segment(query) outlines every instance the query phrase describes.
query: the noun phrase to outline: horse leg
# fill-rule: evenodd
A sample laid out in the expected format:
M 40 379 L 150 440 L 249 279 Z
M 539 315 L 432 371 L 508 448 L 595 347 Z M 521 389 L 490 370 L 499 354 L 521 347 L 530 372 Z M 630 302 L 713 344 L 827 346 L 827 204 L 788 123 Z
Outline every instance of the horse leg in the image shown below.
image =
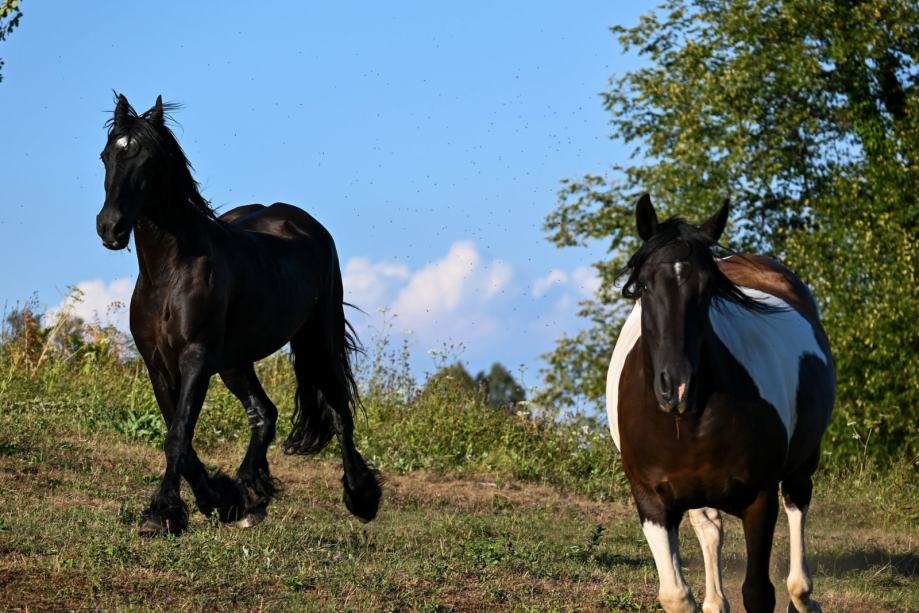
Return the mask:
M 807 514 L 812 493 L 812 481 L 809 475 L 801 478 L 786 479 L 782 484 L 783 496 L 783 504 L 788 520 L 790 544 L 790 568 L 786 583 L 790 596 L 788 613 L 812 613 L 822 611 L 820 604 L 810 598 L 813 585 L 806 559 L 804 535 Z
M 747 551 L 747 561 L 746 572 L 742 590 L 744 605 L 747 611 L 773 613 L 775 606 L 775 590 L 769 579 L 769 567 L 774 531 L 778 510 L 778 499 L 777 486 L 759 493 L 755 500 L 743 513 L 742 519 Z
M 652 553 L 659 577 L 659 601 L 666 613 L 695 613 L 698 609 L 690 589 L 683 576 L 679 548 L 678 532 L 682 514 L 666 509 L 654 492 L 638 492 L 633 489 L 634 496 L 637 504 L 644 534 Z
M 721 554 L 723 531 L 721 513 L 716 509 L 707 507 L 689 510 L 689 518 L 701 547 L 704 561 L 706 581 L 705 596 L 702 608 L 704 613 L 725 613 L 729 612 L 729 605 L 723 591 L 721 571 Z
M 370 521 L 376 517 L 382 492 L 378 473 L 368 465 L 356 448 L 353 438 L 354 424 L 351 408 L 352 402 L 352 388 L 344 356 L 348 350 L 340 343 L 324 341 L 322 331 L 304 327 L 291 341 L 291 348 L 294 355 L 294 368 L 298 381 L 298 394 L 301 411 L 314 414 L 307 429 L 313 428 L 315 440 L 308 453 L 312 453 L 322 448 L 328 440 L 324 435 L 334 433 L 339 441 L 342 455 L 344 474 L 342 480 L 344 489 L 343 500 L 348 510 L 362 521 Z M 291 440 L 289 436 L 286 449 L 290 450 Z
M 239 522 L 240 527 L 251 527 L 262 521 L 267 515 L 267 507 L 277 490 L 269 471 L 267 451 L 275 435 L 278 411 L 263 389 L 251 364 L 247 367 L 220 372 L 220 376 L 229 390 L 240 400 L 246 411 L 250 429 L 250 441 L 244 458 L 237 472 L 237 481 L 241 487 L 245 506 L 243 518 Z
M 354 423 L 350 409 L 346 407 L 344 410 L 337 410 L 333 412 L 332 418 L 337 437 L 339 441 L 342 455 L 344 474 L 342 480 L 344 490 L 343 499 L 348 510 L 360 520 L 366 522 L 374 519 L 377 513 L 381 492 L 378 474 L 366 462 L 356 448 L 353 438 Z
M 192 488 L 196 501 L 196 505 L 205 516 L 210 516 L 215 509 L 220 509 L 223 516 L 229 491 L 233 486 L 233 482 L 225 475 L 219 474 L 211 476 L 197 455 L 190 441 L 187 460 L 183 466 L 183 476 Z M 178 395 L 178 391 L 169 384 L 166 374 L 155 368 L 150 368 L 149 371 L 154 394 L 168 429 L 172 422 Z
M 168 429 L 165 443 L 166 469 L 159 488 L 142 517 L 140 529 L 141 536 L 153 536 L 163 534 L 179 534 L 187 527 L 188 517 L 187 508 L 180 495 L 181 476 L 191 465 L 191 442 L 196 424 L 207 389 L 209 377 L 205 370 L 204 350 L 196 348 L 186 348 L 179 360 L 180 386 L 174 414 Z

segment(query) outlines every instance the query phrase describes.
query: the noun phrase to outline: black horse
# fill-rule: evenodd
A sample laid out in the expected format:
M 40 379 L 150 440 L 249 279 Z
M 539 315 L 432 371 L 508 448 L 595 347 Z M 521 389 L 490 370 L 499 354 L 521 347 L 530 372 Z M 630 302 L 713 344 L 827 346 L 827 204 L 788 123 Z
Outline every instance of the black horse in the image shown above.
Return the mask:
M 160 486 L 142 517 L 140 535 L 179 534 L 187 527 L 188 511 L 180 495 L 181 476 L 190 482 L 199 510 L 248 527 L 261 521 L 276 490 L 265 454 L 275 435 L 277 410 L 261 386 L 252 363 L 273 353 L 289 341 L 297 384 L 291 432 L 284 446 L 287 453 L 313 454 L 323 449 L 336 434 L 342 449 L 344 501 L 350 512 L 366 522 L 375 517 L 382 492 L 378 476 L 354 447 L 352 408 L 360 403 L 349 357 L 357 345 L 343 311 L 343 288 L 338 258 L 332 237 L 318 221 L 299 208 L 284 204 L 240 206 L 218 217 L 199 192 L 189 161 L 164 120 L 170 105 L 164 105 L 160 96 L 146 113 L 137 114 L 124 96 L 119 94 L 101 158 L 105 166 L 105 202 L 97 218 L 97 231 L 107 249 L 124 249 L 134 231 L 139 273 L 130 308 L 130 329 L 149 373 L 155 395 L 168 427 L 165 444 L 166 470 Z M 192 446 L 194 431 L 211 377 L 217 373 L 246 409 L 251 433 L 250 443 L 235 480 L 223 475 L 209 475 Z

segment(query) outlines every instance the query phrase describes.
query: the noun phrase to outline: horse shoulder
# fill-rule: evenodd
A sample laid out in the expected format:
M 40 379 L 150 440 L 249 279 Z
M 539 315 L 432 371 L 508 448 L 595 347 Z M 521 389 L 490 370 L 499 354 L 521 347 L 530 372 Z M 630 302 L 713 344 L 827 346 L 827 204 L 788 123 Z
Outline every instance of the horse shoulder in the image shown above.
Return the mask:
M 830 363 L 829 354 L 821 338 L 822 334 L 805 315 L 779 296 L 757 289 L 742 287 L 743 292 L 757 301 L 770 304 L 778 310 L 771 312 L 756 312 L 724 299 L 713 302 L 709 316 L 713 332 L 733 357 L 751 378 L 760 397 L 771 405 L 778 414 L 785 428 L 789 441 L 794 433 L 797 420 L 799 386 L 811 384 L 801 380 L 801 363 L 809 356 L 814 356 L 826 366 Z

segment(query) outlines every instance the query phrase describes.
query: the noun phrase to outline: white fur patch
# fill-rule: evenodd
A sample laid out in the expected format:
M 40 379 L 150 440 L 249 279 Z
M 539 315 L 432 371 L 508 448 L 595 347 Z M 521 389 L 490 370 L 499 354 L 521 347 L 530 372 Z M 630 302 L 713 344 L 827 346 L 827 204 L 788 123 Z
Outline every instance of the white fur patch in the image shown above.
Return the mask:
M 709 317 L 713 331 L 750 376 L 756 386 L 760 397 L 771 404 L 778 414 L 785 428 L 788 439 L 792 438 L 797 418 L 796 404 L 799 381 L 800 360 L 807 354 L 814 355 L 826 365 L 827 357 L 817 342 L 812 326 L 804 317 L 779 298 L 761 291 L 742 287 L 744 293 L 755 300 L 783 309 L 777 312 L 765 313 L 751 311 L 735 303 L 722 299 L 714 300 L 709 312 Z
M 641 312 L 640 301 L 636 301 L 635 305 L 622 328 L 613 352 L 607 376 L 606 396 L 608 421 L 612 436 L 617 449 L 621 448 L 618 423 L 619 382 L 626 359 L 641 335 Z
M 114 144 L 117 148 L 122 149 L 127 148 L 129 141 L 127 136 L 122 136 L 115 141 Z
M 666 611 L 697 611 L 690 589 L 685 580 L 682 573 L 682 565 L 679 552 L 679 541 L 677 529 L 669 530 L 646 519 L 641 526 L 653 556 L 659 577 L 659 598 Z

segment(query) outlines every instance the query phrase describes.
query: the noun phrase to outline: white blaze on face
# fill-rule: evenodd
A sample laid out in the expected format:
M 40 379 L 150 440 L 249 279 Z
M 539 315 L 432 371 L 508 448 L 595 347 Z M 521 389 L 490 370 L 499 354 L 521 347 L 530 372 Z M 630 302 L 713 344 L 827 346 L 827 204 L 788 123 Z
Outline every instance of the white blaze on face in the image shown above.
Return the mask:
M 689 267 L 687 262 L 678 261 L 673 264 L 674 272 L 677 279 L 678 283 L 682 283 L 684 280 L 684 276 L 687 271 Z
M 114 144 L 116 148 L 122 149 L 126 149 L 128 145 L 129 141 L 127 136 L 121 136 L 116 140 Z
M 792 438 L 797 418 L 797 398 L 801 359 L 806 355 L 814 355 L 827 365 L 827 357 L 818 344 L 811 324 L 787 303 L 776 296 L 760 291 L 741 287 L 743 293 L 756 300 L 781 309 L 775 312 L 756 312 L 724 299 L 714 299 L 709 311 L 709 318 L 714 332 L 752 379 L 760 396 L 774 407 L 785 428 L 788 440 Z
M 641 312 L 640 301 L 636 301 L 635 306 L 622 328 L 613 352 L 610 365 L 608 370 L 606 394 L 608 421 L 612 436 L 617 449 L 621 448 L 618 424 L 619 384 L 622 371 L 627 357 L 640 337 L 641 333 Z

